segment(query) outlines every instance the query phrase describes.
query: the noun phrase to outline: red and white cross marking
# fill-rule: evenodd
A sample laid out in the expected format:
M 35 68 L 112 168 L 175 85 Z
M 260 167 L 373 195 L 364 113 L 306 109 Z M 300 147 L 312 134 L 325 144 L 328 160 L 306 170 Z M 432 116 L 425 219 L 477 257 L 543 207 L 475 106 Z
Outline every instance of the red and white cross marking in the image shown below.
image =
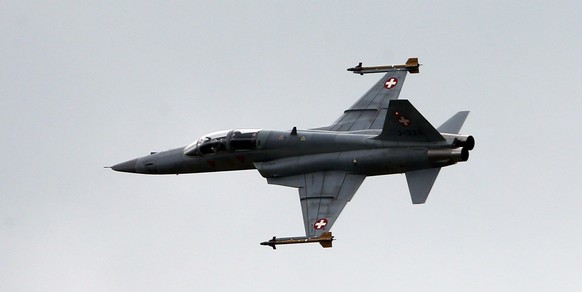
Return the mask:
M 397 121 L 400 123 L 404 125 L 405 126 L 409 126 L 410 122 L 411 121 L 403 116 L 400 116 L 399 120 Z
M 390 77 L 384 84 L 384 88 L 389 89 L 391 89 L 397 85 L 398 81 L 398 79 L 394 77 Z
M 328 220 L 325 218 L 320 218 L 322 219 L 317 219 L 313 226 L 314 228 L 314 229 L 318 230 L 325 229 L 328 223 Z

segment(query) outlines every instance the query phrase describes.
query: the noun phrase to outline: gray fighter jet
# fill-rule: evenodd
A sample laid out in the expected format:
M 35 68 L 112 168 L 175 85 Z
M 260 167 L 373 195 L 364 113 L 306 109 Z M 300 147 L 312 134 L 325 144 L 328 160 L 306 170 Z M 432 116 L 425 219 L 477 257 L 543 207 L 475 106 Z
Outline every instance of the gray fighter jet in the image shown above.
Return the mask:
M 475 142 L 474 137 L 458 134 L 469 112 L 461 110 L 436 129 L 418 112 L 408 100 L 397 100 L 407 73 L 419 73 L 418 58 L 410 58 L 404 65 L 365 67 L 360 64 L 347 70 L 357 74 L 386 73 L 375 85 L 329 126 L 299 131 L 296 127 L 291 130 L 238 129 L 215 132 L 203 136 L 188 146 L 155 153 L 114 165 L 113 170 L 123 172 L 160 175 L 255 169 L 272 184 L 298 188 L 306 236 L 279 238 L 275 237 L 262 243 L 275 249 L 277 245 L 316 242 L 325 247 L 331 247 L 333 238 L 330 229 L 344 208 L 367 176 L 405 173 L 413 205 L 425 202 L 441 168 L 468 160 L 469 151 L 473 149 Z

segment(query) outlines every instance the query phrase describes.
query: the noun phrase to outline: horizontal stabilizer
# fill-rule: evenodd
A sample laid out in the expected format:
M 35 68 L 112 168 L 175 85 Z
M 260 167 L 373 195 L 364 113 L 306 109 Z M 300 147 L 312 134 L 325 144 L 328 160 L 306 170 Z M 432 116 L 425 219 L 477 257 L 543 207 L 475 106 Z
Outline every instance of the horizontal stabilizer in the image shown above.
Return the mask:
M 447 120 L 447 121 L 440 126 L 439 126 L 437 130 L 441 133 L 443 133 L 458 134 L 466 119 L 469 114 L 469 111 L 460 111 Z
M 406 176 L 409 189 L 411 197 L 413 204 L 423 204 L 426 200 L 439 173 L 440 168 L 433 168 L 429 169 L 425 169 L 416 171 L 406 172 Z

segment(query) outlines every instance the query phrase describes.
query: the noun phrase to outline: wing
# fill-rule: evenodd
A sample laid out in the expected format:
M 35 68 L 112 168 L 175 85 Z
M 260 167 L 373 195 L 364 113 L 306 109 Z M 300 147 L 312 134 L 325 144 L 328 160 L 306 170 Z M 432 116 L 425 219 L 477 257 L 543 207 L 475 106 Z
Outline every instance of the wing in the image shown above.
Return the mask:
M 332 124 L 328 126 L 319 128 L 319 130 L 342 131 L 350 131 L 374 129 L 382 129 L 390 99 L 391 100 L 398 98 L 408 72 L 414 73 L 418 73 L 419 64 L 417 58 L 410 58 L 405 65 L 386 66 L 378 67 L 356 67 L 347 70 L 360 74 L 383 72 L 388 72 L 340 117 Z
M 360 175 L 352 174 L 340 171 L 323 171 L 286 177 L 274 178 L 268 178 L 268 183 L 298 188 L 301 205 L 302 210 L 306 236 L 310 237 L 319 236 L 323 233 L 329 231 L 342 211 L 345 206 L 351 199 L 365 178 L 365 175 Z

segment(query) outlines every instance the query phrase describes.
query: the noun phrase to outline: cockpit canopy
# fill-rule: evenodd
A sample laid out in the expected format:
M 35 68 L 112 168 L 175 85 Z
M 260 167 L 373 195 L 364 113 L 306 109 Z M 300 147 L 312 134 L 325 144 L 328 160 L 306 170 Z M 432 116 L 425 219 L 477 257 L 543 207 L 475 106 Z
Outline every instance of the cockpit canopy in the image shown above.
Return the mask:
M 188 156 L 204 156 L 227 152 L 248 151 L 255 150 L 257 137 L 259 130 L 253 129 L 242 129 L 238 130 L 229 130 L 214 132 L 203 136 L 199 139 L 186 147 L 184 150 L 184 154 Z

